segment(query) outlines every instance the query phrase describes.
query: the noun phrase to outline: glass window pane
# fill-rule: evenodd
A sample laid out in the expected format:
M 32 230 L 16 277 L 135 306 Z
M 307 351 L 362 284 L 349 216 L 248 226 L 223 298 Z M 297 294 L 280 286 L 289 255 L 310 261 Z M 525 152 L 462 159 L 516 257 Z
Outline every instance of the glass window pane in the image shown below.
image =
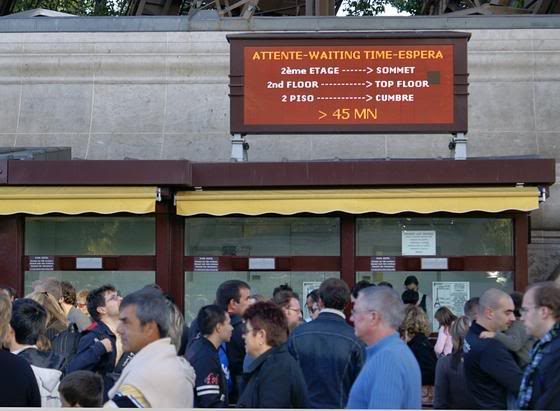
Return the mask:
M 511 219 L 471 218 L 447 218 L 414 217 L 410 218 L 357 218 L 357 255 L 366 256 L 395 256 L 402 255 L 402 231 L 435 231 L 436 237 L 436 255 L 452 256 L 457 255 L 513 255 L 513 227 Z
M 43 272 L 37 271 L 27 271 L 25 274 L 25 293 L 26 295 L 32 291 L 32 283 L 37 280 L 48 277 L 54 277 L 61 281 L 67 281 L 74 285 L 76 291 L 83 289 L 93 289 L 105 284 L 111 284 L 119 290 L 123 296 L 139 289 L 146 285 L 155 283 L 155 271 L 47 271 Z
M 282 284 L 289 284 L 299 296 L 302 307 L 304 306 L 303 284 L 305 282 L 315 282 L 319 283 L 328 278 L 340 278 L 340 272 L 268 272 L 260 271 L 258 272 L 185 272 L 185 317 L 188 324 L 195 318 L 200 308 L 205 305 L 214 303 L 217 288 L 224 281 L 236 279 L 247 282 L 251 287 L 251 294 L 261 294 L 267 299 L 271 298 L 274 288 Z
M 25 255 L 155 255 L 155 218 L 151 217 L 28 217 L 25 221 Z
M 405 291 L 404 281 L 407 277 L 413 275 L 419 280 L 419 292 L 427 295 L 427 305 L 428 316 L 432 322 L 433 327 L 432 331 L 437 331 L 437 322 L 433 317 L 434 312 L 439 308 L 438 301 L 433 294 L 433 282 L 469 282 L 469 297 L 479 297 L 486 290 L 490 288 L 497 288 L 509 293 L 513 292 L 514 286 L 512 272 L 476 272 L 454 271 L 430 271 L 414 272 L 409 271 L 405 272 L 356 272 L 356 281 L 365 280 L 372 282 L 376 284 L 382 281 L 387 281 L 391 283 L 396 291 L 400 294 Z M 463 315 L 462 311 L 453 313 L 459 316 Z M 460 306 L 466 301 L 458 302 Z
M 215 256 L 226 255 L 249 256 L 268 256 L 325 255 L 336 256 L 340 255 L 339 234 L 339 219 L 327 217 L 280 217 L 276 218 L 264 217 L 226 217 L 222 218 L 187 218 L 185 222 L 185 254 L 191 256 Z

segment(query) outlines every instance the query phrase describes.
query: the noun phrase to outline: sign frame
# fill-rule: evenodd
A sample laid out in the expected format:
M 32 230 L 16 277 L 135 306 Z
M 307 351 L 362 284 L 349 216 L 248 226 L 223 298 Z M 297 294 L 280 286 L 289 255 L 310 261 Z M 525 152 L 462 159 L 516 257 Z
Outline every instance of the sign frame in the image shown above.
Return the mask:
M 467 44 L 471 33 L 446 31 L 420 32 L 340 32 L 318 33 L 278 33 L 268 34 L 264 33 L 234 34 L 226 36 L 230 45 L 230 133 L 243 135 L 275 133 L 280 134 L 300 133 L 307 134 L 336 134 L 415 133 L 466 133 L 468 129 L 468 85 Z M 326 45 L 336 47 L 351 46 L 384 46 L 453 45 L 453 122 L 442 124 L 432 123 L 408 124 L 350 124 L 246 124 L 244 117 L 245 77 L 244 48 L 249 47 L 324 46 Z

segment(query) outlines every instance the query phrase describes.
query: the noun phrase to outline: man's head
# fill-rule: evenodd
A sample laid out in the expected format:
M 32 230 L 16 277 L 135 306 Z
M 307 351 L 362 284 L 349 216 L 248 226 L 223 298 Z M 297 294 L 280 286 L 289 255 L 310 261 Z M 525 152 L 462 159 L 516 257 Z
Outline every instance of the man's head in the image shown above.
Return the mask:
M 358 297 L 359 292 L 363 289 L 371 286 L 375 286 L 375 284 L 373 284 L 366 280 L 363 280 L 359 281 L 352 287 L 351 292 L 351 301 L 353 304 Z
M 402 293 L 401 298 L 404 304 L 411 305 L 415 305 L 418 303 L 419 299 L 419 293 L 416 291 L 411 289 L 407 289 Z
M 278 306 L 282 309 L 287 319 L 290 330 L 292 330 L 299 325 L 302 318 L 302 313 L 298 295 L 292 291 L 287 290 L 283 290 L 276 293 L 273 298 L 272 301 Z
M 169 308 L 166 300 L 161 293 L 158 293 L 151 290 L 142 289 L 126 296 L 122 301 L 120 305 L 119 322 L 117 331 L 121 338 L 124 351 L 136 353 L 149 344 L 159 339 L 167 337 L 169 332 L 170 322 Z
M 10 324 L 13 331 L 13 338 L 18 344 L 25 345 L 35 345 L 40 336 L 46 333 L 47 312 L 40 304 L 33 300 L 28 298 L 24 298 L 13 301 L 12 308 L 12 314 Z
M 335 278 L 330 278 L 323 281 L 320 286 L 319 291 L 320 305 L 321 307 L 343 311 L 350 301 L 350 290 L 347 284 L 342 280 Z
M 542 282 L 534 285 L 525 293 L 521 309 L 522 313 L 522 318 L 529 334 L 539 339 L 549 332 L 554 325 L 560 321 L 560 288 L 556 282 Z
M 230 341 L 233 329 L 229 315 L 224 309 L 216 305 L 208 305 L 201 308 L 197 316 L 197 321 L 199 328 L 201 334 L 206 337 L 210 337 L 216 340 L 220 343 Z
M 471 321 L 475 321 L 478 317 L 479 305 L 479 297 L 474 297 L 465 302 L 464 307 L 464 315 L 470 318 Z
M 71 373 L 65 376 L 60 383 L 58 389 L 61 397 L 62 407 L 99 408 L 103 406 L 103 381 L 100 375 L 91 371 L 80 370 Z
M 76 306 L 76 291 L 73 285 L 70 283 L 66 281 L 62 281 L 60 284 L 62 291 L 62 296 L 61 301 L 60 299 L 61 304 L 65 304 L 69 306 Z
M 481 296 L 479 302 L 479 309 L 477 321 L 480 325 L 490 331 L 503 331 L 507 330 L 515 319 L 514 312 L 514 305 L 511 297 L 506 293 L 498 289 L 491 288 L 485 291 Z
M 314 320 L 315 319 L 316 319 L 320 311 L 319 304 L 319 296 L 318 289 L 314 289 L 316 290 L 313 290 L 307 295 L 305 305 L 310 318 Z
M 216 292 L 216 303 L 230 314 L 234 314 L 242 316 L 250 304 L 249 297 L 250 299 L 250 286 L 246 283 L 240 280 L 228 280 L 219 286 Z
M 90 291 L 86 301 L 88 312 L 92 319 L 97 322 L 108 318 L 117 319 L 119 314 L 119 307 L 122 299 L 119 295 L 115 287 L 111 285 L 104 285 Z
M 362 339 L 366 344 L 370 345 L 382 338 L 395 332 L 404 320 L 404 305 L 400 297 L 396 291 L 388 287 L 381 286 L 364 288 L 359 294 L 354 306 L 351 319 L 354 323 L 355 332 L 356 336 Z
M 404 285 L 407 289 L 411 290 L 418 291 L 419 282 L 417 278 L 414 276 L 409 276 L 405 278 Z

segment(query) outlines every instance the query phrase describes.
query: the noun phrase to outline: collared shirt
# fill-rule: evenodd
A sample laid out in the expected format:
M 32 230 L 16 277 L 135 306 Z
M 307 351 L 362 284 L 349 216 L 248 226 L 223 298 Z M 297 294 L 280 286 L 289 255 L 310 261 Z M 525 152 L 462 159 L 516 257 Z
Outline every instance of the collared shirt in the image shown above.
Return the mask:
M 367 361 L 351 389 L 347 408 L 352 409 L 421 409 L 421 375 L 419 366 L 412 352 L 395 332 L 371 345 L 366 348 Z
M 332 313 L 338 315 L 344 319 L 346 320 L 346 316 L 345 315 L 342 311 L 334 309 L 328 308 L 324 308 L 319 312 L 322 313 Z

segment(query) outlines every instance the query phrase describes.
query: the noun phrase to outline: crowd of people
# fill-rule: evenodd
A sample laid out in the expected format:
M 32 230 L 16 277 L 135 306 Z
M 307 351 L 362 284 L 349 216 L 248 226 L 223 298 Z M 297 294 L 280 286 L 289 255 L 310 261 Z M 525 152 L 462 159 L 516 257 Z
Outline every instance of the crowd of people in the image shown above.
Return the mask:
M 454 313 L 447 307 L 439 307 L 433 315 L 438 324 L 437 338 L 431 339 L 431 325 L 426 311 L 427 297 L 419 293 L 417 277 L 407 277 L 402 295 L 388 283 L 372 284 L 361 280 L 351 290 L 344 281 L 330 277 L 302 300 L 309 316 L 304 320 L 299 296 L 287 284 L 275 288 L 270 299 L 251 293 L 251 285 L 239 280 L 227 280 L 218 287 L 214 304 L 203 306 L 189 325 L 171 297 L 153 283 L 123 297 L 112 284 L 77 292 L 71 284 L 47 277 L 34 283 L 32 293 L 20 299 L 10 287 L 0 288 L 0 407 L 18 407 L 223 408 L 234 406 L 241 408 L 398 409 L 560 409 L 560 286 L 552 282 L 535 283 L 523 294 L 491 289 L 465 303 L 464 313 Z

